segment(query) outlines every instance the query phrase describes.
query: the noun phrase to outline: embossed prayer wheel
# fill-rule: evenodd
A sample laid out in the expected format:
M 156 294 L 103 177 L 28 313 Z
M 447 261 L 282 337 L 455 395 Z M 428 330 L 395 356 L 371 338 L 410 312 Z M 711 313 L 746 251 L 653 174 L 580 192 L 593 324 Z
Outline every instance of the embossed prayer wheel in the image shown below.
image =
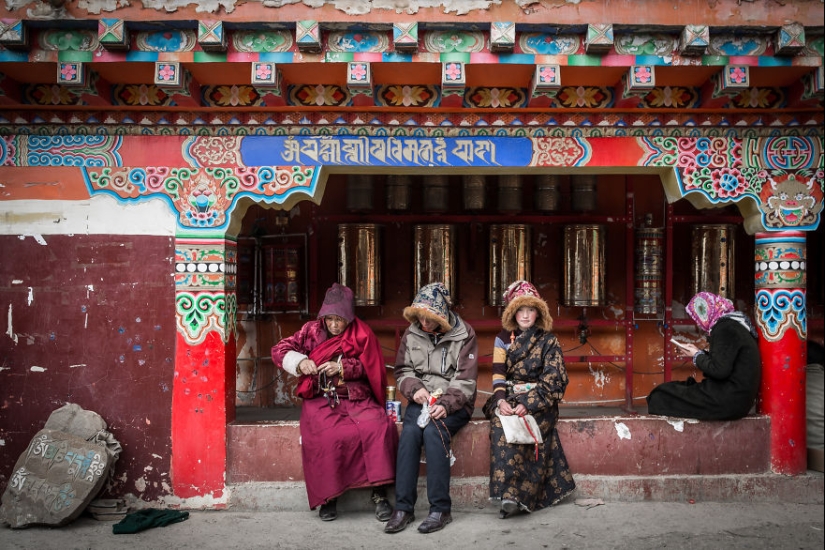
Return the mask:
M 387 177 L 385 186 L 386 194 L 386 204 L 387 210 L 394 211 L 406 211 L 410 209 L 411 205 L 411 176 L 400 174 L 392 174 Z
M 692 226 L 691 251 L 692 255 L 691 284 L 691 296 L 701 291 L 705 291 L 720 295 L 731 300 L 735 299 L 734 277 L 735 239 L 736 226 L 729 224 L 701 224 Z
M 367 306 L 380 305 L 381 288 L 380 271 L 381 226 L 375 224 L 340 224 L 338 228 L 338 282 L 352 289 L 355 296 L 354 300 L 356 306 Z
M 660 228 L 643 227 L 636 230 L 635 239 L 636 246 L 635 253 L 635 269 L 634 312 L 640 315 L 656 318 L 662 318 L 664 310 L 663 286 L 664 260 L 664 230 Z
M 596 210 L 597 204 L 596 175 L 573 175 L 570 181 L 571 205 L 571 209 L 576 212 L 588 212 Z
M 563 274 L 564 283 L 563 294 L 563 304 L 567 307 L 600 307 L 605 305 L 605 227 L 600 225 L 577 224 L 564 226 L 564 251 Z
M 373 210 L 373 176 L 364 174 L 349 174 L 347 181 L 347 209 L 352 212 L 369 212 Z
M 463 200 L 463 206 L 465 210 L 484 210 L 486 202 L 486 183 L 484 175 L 464 175 L 462 188 Z
M 498 210 L 501 212 L 519 212 L 522 208 L 522 180 L 520 175 L 516 174 L 499 175 L 498 184 Z
M 455 301 L 456 291 L 455 277 L 457 270 L 455 259 L 455 225 L 433 225 L 414 225 L 414 271 L 413 294 L 424 285 L 434 282 L 441 282 L 447 287 Z
M 536 177 L 535 181 L 534 198 L 534 202 L 536 210 L 544 212 L 549 212 L 558 210 L 559 206 L 560 196 L 558 176 L 556 175 L 543 174 Z
M 431 175 L 424 177 L 422 186 L 423 190 L 423 211 L 433 213 L 447 212 L 449 208 L 449 189 L 448 176 L 444 175 Z
M 488 298 L 490 306 L 500 306 L 504 305 L 502 294 L 512 282 L 522 279 L 531 280 L 531 236 L 529 226 L 521 224 L 507 224 L 505 225 L 490 225 L 490 248 L 489 293 Z

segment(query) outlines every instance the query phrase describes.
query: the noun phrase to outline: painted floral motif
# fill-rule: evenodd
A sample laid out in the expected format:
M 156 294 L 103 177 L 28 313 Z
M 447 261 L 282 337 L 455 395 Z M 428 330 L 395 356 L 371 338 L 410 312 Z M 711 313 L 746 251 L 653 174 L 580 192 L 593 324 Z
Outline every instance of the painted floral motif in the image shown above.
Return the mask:
M 334 31 L 329 33 L 327 43 L 329 51 L 334 52 L 386 52 L 389 48 L 389 38 L 386 34 L 369 32 L 356 32 Z
M 26 103 L 38 105 L 52 106 L 61 105 L 77 105 L 82 104 L 79 98 L 70 92 L 69 88 L 55 84 L 34 84 L 36 85 L 24 86 L 24 95 L 26 99 Z
M 732 99 L 732 105 L 738 108 L 754 108 L 773 109 L 782 107 L 785 102 L 785 97 L 781 90 L 772 88 L 750 88 L 743 91 Z
M 708 53 L 711 55 L 726 56 L 759 56 L 764 54 L 767 48 L 767 41 L 764 39 L 755 35 L 743 35 L 739 36 L 729 35 L 711 35 L 710 41 L 708 47 Z
M 205 87 L 202 91 L 204 102 L 210 106 L 223 107 L 238 107 L 259 106 L 263 105 L 263 101 L 260 95 L 253 86 L 243 85 L 219 85 L 217 86 Z
M 666 87 L 657 87 L 652 90 L 643 98 L 642 107 L 648 107 L 663 108 L 667 107 L 674 108 L 691 108 L 696 106 L 699 101 L 699 95 L 697 90 L 690 88 L 664 86 Z
M 177 52 L 192 51 L 197 43 L 197 39 L 195 31 L 189 30 L 164 30 L 166 31 L 138 32 L 136 39 L 136 48 L 141 51 L 160 52 Z
M 387 85 L 378 88 L 376 95 L 376 104 L 380 106 L 407 107 L 431 107 L 435 105 L 439 98 L 437 87 L 416 85 Z
M 228 341 L 229 333 L 234 332 L 235 317 L 237 309 L 234 293 L 226 294 L 219 292 L 176 292 L 176 322 L 178 330 L 184 337 L 189 345 L 198 345 L 202 343 L 210 332 L 215 331 L 220 334 L 224 342 Z
M 666 56 L 672 54 L 676 48 L 676 38 L 672 36 L 664 34 L 629 33 L 617 36 L 615 40 L 615 45 L 616 53 L 620 55 L 639 55 Z
M 157 85 L 137 84 L 121 84 L 113 87 L 113 96 L 115 103 L 124 105 L 135 106 L 166 106 L 171 104 L 171 98 L 162 90 Z
M 297 86 L 289 88 L 289 96 L 291 105 L 306 106 L 337 106 L 349 104 L 351 97 L 349 93 L 339 86 L 318 84 L 320 85 Z
M 182 147 L 185 157 L 193 168 L 202 166 L 225 167 L 243 166 L 243 159 L 240 151 L 242 140 L 242 136 L 228 136 L 226 137 L 195 137 L 187 138 Z
M 576 108 L 594 108 L 609 107 L 613 102 L 613 95 L 612 91 L 606 88 L 582 86 L 576 87 L 563 87 L 557 94 L 557 99 L 563 107 Z
M 293 45 L 293 41 L 292 34 L 288 31 L 272 31 L 263 30 L 259 31 L 238 31 L 232 34 L 232 44 L 236 51 L 244 53 L 264 53 L 285 52 L 290 50 Z
M 573 138 L 532 138 L 533 149 L 531 165 L 536 166 L 580 166 L 586 164 L 592 154 L 592 148 L 586 140 Z
M 424 41 L 424 45 L 427 51 L 435 53 L 449 53 L 453 52 L 464 53 L 469 53 L 480 52 L 484 50 L 485 42 L 484 34 L 479 32 L 430 31 L 425 34 Z
M 489 108 L 504 108 L 521 107 L 525 105 L 527 101 L 525 91 L 511 88 L 471 88 L 465 96 L 467 101 L 472 107 Z
M 519 45 L 523 53 L 538 55 L 573 55 L 579 51 L 581 44 L 581 39 L 575 35 L 553 35 L 541 33 L 521 33 L 519 37 Z
M 97 32 L 89 30 L 67 30 L 46 30 L 38 35 L 38 43 L 43 50 L 52 51 L 83 51 L 87 52 L 94 51 L 99 47 Z

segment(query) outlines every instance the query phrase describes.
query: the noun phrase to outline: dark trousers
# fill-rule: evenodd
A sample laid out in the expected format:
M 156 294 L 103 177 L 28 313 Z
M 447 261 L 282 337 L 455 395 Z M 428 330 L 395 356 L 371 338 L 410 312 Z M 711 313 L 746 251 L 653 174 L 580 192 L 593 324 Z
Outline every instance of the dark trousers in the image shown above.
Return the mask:
M 396 509 L 413 513 L 417 499 L 417 485 L 420 467 L 421 449 L 425 448 L 426 462 L 427 494 L 430 506 L 430 512 L 451 512 L 451 500 L 449 492 L 450 480 L 450 462 L 449 455 L 452 435 L 469 422 L 471 416 L 463 409 L 438 420 L 431 420 L 423 430 L 416 423 L 422 408 L 420 404 L 410 402 L 404 414 L 402 430 L 399 443 L 396 472 Z

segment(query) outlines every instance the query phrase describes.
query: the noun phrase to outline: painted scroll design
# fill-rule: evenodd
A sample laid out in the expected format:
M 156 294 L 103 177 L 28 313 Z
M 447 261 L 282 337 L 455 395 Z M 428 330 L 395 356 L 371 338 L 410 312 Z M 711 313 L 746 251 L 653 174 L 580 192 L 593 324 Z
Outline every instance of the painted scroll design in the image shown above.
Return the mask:
M 4 164 L 20 166 L 60 167 L 90 166 L 92 167 L 122 164 L 120 149 L 122 145 L 123 136 L 79 135 L 65 135 L 43 136 L 32 135 L 28 136 L 19 136 L 13 140 L 16 145 L 8 151 L 9 155 Z
M 177 329 L 189 345 L 196 346 L 202 344 L 209 333 L 215 331 L 220 335 L 223 342 L 228 342 L 229 336 L 235 333 L 235 321 L 237 313 L 237 301 L 235 293 L 183 292 L 177 292 L 176 297 L 176 319 Z
M 568 138 L 531 138 L 533 148 L 531 166 L 581 166 L 587 164 L 593 153 L 592 147 L 586 139 Z
M 803 342 L 807 337 L 807 320 L 805 304 L 805 290 L 791 290 L 787 289 L 771 290 L 762 288 L 757 290 L 755 299 L 757 308 L 756 323 L 766 340 L 773 342 L 781 340 L 787 330 L 794 330 Z
M 116 167 L 94 168 L 83 168 L 84 177 L 91 196 L 103 193 L 112 195 L 124 202 L 138 202 L 155 198 L 164 198 L 176 213 L 178 227 L 190 230 L 225 230 L 228 224 L 229 214 L 240 199 L 247 196 L 266 203 L 283 203 L 292 193 L 301 192 L 312 198 L 316 190 L 316 168 L 312 166 L 261 166 L 257 167 L 238 167 L 234 169 L 220 167 L 198 168 L 143 167 L 139 168 Z
M 676 166 L 681 174 L 680 189 L 682 196 L 694 192 L 702 193 L 713 204 L 741 201 L 745 196 L 755 199 L 762 214 L 762 224 L 769 230 L 797 229 L 810 230 L 818 226 L 823 206 L 823 183 L 825 172 L 822 165 L 822 139 L 814 137 L 790 136 L 752 138 L 700 137 L 651 137 L 637 138 L 645 153 L 639 164 L 647 166 Z

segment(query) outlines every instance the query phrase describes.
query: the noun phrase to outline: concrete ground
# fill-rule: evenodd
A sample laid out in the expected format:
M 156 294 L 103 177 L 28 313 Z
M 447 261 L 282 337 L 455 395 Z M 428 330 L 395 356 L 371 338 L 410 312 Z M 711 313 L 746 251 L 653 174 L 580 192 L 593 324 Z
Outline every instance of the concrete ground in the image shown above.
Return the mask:
M 667 548 L 704 550 L 733 549 L 821 549 L 825 546 L 823 504 L 683 502 L 603 502 L 597 499 L 568 499 L 553 508 L 501 520 L 493 503 L 481 508 L 453 510 L 454 522 L 441 531 L 427 535 L 419 534 L 416 528 L 426 513 L 416 510 L 416 522 L 399 534 L 388 535 L 370 511 L 339 511 L 338 519 L 331 522 L 320 522 L 316 511 L 191 511 L 188 519 L 180 523 L 146 530 L 139 533 L 114 535 L 111 522 L 103 522 L 84 515 L 68 525 L 58 528 L 32 527 L 16 530 L 0 526 L 0 549 L 81 549 L 104 550 L 147 549 L 169 550 L 188 549 L 199 550 L 241 548 L 245 550 L 264 549 L 440 549 L 500 550 L 505 549 L 616 549 L 639 550 Z

